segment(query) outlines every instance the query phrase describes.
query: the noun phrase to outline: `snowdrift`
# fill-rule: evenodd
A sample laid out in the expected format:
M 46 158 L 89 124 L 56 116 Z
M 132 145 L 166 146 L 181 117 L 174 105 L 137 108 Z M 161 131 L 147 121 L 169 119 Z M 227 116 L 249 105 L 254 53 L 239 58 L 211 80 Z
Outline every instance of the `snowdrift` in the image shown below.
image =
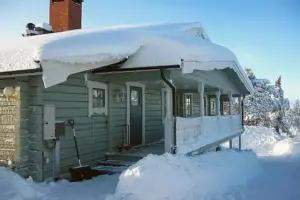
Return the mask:
M 204 199 L 208 197 L 216 196 L 224 194 L 228 191 L 231 191 L 243 186 L 251 179 L 260 173 L 260 167 L 255 153 L 251 151 L 238 152 L 233 150 L 228 151 L 211 153 L 196 157 L 174 156 L 169 154 L 165 154 L 161 156 L 150 155 L 128 169 L 120 176 L 115 195 L 109 199 L 144 200 L 157 200 L 170 199 L 175 200 L 192 199 Z
M 91 200 L 163 200 L 168 199 L 177 200 L 190 199 L 188 200 L 201 199 L 218 199 L 222 200 L 231 199 L 244 199 L 247 194 L 246 187 L 262 170 L 261 163 L 254 152 L 282 157 L 284 150 L 291 151 L 291 155 L 296 158 L 300 158 L 300 149 L 293 139 L 287 139 L 286 137 L 277 135 L 272 129 L 261 127 L 247 127 L 242 140 L 243 144 L 243 148 L 254 149 L 239 152 L 234 150 L 226 150 L 219 152 L 214 152 L 195 157 L 175 156 L 169 154 L 165 154 L 161 156 L 150 155 L 138 162 L 120 175 L 98 177 L 90 181 L 86 181 L 81 183 L 70 183 L 66 181 L 62 181 L 57 183 L 35 183 L 30 179 L 25 180 L 16 174 L 0 166 L 0 200 L 80 200 L 84 199 Z
M 107 194 L 115 193 L 114 192 L 118 180 L 118 176 L 104 176 L 96 178 L 90 181 L 74 183 L 69 182 L 64 180 L 59 182 L 53 183 L 54 182 L 48 183 L 36 183 L 29 179 L 25 180 L 18 175 L 8 170 L 3 167 L 0 167 L 0 200 L 85 200 L 102 200 L 106 198 Z
M 44 198 L 43 197 L 47 196 L 46 192 L 42 191 L 40 187 L 31 180 L 32 179 L 25 180 L 18 175 L 10 171 L 3 167 L 0 167 L 0 192 L 1 190 L 0 200 L 16 200 L 39 199 L 43 200 Z
M 292 147 L 291 140 L 286 136 L 281 136 L 276 133 L 273 129 L 265 127 L 247 126 L 246 125 L 244 134 L 242 136 L 242 148 L 245 149 L 252 149 L 256 154 L 261 155 L 271 155 L 276 156 L 289 155 L 292 151 Z M 236 140 L 233 140 L 233 146 L 238 147 L 238 139 L 234 139 Z M 222 146 L 229 147 L 228 143 L 227 143 Z

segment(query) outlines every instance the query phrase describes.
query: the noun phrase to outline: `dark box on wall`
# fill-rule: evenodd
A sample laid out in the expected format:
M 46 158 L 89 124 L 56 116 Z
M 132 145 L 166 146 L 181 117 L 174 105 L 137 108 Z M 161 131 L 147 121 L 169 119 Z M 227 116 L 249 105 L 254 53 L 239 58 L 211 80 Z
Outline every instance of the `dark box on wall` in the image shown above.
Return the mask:
M 55 124 L 55 135 L 56 139 L 58 137 L 64 136 L 65 134 L 65 122 L 63 121 L 56 121 Z

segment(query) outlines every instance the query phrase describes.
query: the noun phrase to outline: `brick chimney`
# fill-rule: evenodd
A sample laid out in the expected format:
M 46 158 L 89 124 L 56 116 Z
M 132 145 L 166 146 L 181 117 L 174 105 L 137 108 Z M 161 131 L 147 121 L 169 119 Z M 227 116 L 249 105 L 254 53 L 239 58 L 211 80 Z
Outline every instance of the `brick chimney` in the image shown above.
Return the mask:
M 60 32 L 77 29 L 81 29 L 82 25 L 82 6 L 83 0 L 50 0 L 50 24 L 53 28 L 54 32 Z

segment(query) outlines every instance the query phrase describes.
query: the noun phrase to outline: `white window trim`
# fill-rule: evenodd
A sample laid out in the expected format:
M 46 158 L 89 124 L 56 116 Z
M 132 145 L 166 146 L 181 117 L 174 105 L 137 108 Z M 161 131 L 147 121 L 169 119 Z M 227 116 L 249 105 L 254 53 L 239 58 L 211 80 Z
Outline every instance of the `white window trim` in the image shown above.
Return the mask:
M 88 101 L 89 113 L 89 117 L 90 117 L 95 114 L 106 115 L 107 115 L 108 111 L 108 88 L 107 84 L 106 84 L 99 82 L 91 81 L 87 81 L 88 93 Z M 103 89 L 105 92 L 105 107 L 103 108 L 93 108 L 93 89 Z
M 127 123 L 129 126 L 129 132 L 130 130 L 130 106 L 131 102 L 130 87 L 132 86 L 134 87 L 138 87 L 142 88 L 142 145 L 145 145 L 145 99 L 145 91 L 146 85 L 142 83 L 136 82 L 126 82 L 127 92 Z M 127 139 L 129 145 L 130 143 L 130 131 L 127 136 Z

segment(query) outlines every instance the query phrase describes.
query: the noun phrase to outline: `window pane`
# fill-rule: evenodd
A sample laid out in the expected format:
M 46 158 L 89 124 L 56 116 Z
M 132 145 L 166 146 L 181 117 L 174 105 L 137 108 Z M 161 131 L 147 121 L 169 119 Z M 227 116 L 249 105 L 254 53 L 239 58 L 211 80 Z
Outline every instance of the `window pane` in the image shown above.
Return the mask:
M 140 98 L 139 100 L 140 95 L 139 97 L 139 92 L 135 90 L 131 90 L 131 105 L 135 106 L 139 106 Z
M 93 92 L 93 108 L 101 108 L 105 107 L 105 90 L 103 89 L 95 89 L 94 87 Z
M 188 117 L 192 115 L 192 104 L 191 106 L 192 99 L 192 95 L 188 94 L 186 94 L 185 97 L 185 115 Z

